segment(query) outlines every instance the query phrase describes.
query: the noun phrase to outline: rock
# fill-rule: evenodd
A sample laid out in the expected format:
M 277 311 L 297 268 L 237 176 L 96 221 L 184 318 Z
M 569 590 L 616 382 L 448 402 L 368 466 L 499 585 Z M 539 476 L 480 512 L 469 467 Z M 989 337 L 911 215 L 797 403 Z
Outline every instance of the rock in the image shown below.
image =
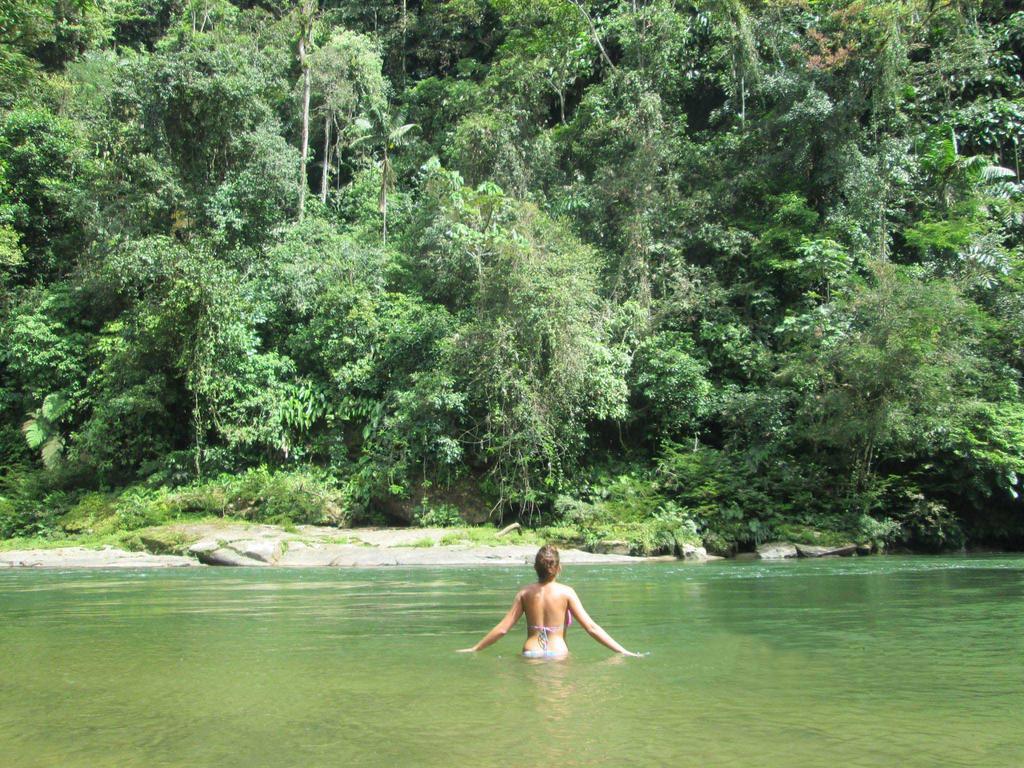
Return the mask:
M 336 560 L 343 551 L 367 549 L 366 548 L 352 545 L 314 544 L 307 545 L 299 542 L 289 542 L 289 545 L 277 561 L 276 565 L 287 567 L 328 567 L 334 565 Z
M 850 556 L 856 553 L 857 547 L 852 543 L 833 547 L 801 544 L 796 545 L 796 549 L 800 557 L 807 557 L 809 558 L 831 556 Z
M 757 547 L 756 552 L 758 559 L 781 559 L 794 558 L 798 556 L 798 550 L 796 546 L 788 542 L 773 542 L 763 544 Z
M 711 556 L 728 557 L 733 557 L 737 555 L 738 546 L 735 541 L 730 541 L 714 535 L 710 535 L 704 538 L 703 544 L 706 550 Z
M 156 554 L 181 554 L 188 550 L 188 537 L 181 532 L 172 529 L 166 530 L 159 528 L 143 529 L 139 534 L 139 541 L 148 552 Z
M 233 541 L 228 544 L 229 548 L 249 558 L 269 564 L 275 563 L 280 557 L 283 552 L 283 545 L 281 539 L 258 539 L 254 540 Z
M 536 546 L 510 545 L 479 547 L 468 546 L 404 547 L 371 547 L 348 544 L 324 544 L 314 543 L 306 547 L 286 550 L 276 565 L 287 567 L 328 567 L 438 566 L 490 565 L 525 566 L 531 564 L 536 551 Z M 597 554 L 575 550 L 562 550 L 560 559 L 564 565 L 599 563 L 646 562 L 652 559 L 612 554 Z
M 594 552 L 598 554 L 626 555 L 630 555 L 631 551 L 630 545 L 627 542 L 618 540 L 606 540 L 597 543 L 594 547 Z
M 262 566 L 274 564 L 279 560 L 284 551 L 283 541 L 278 538 L 263 538 L 261 539 L 244 539 L 225 542 L 212 539 L 203 539 L 190 546 L 188 551 L 198 558 L 200 562 L 209 565 L 236 566 Z
M 225 546 L 210 550 L 203 550 L 195 553 L 200 562 L 207 565 L 220 566 L 258 566 L 267 567 L 269 563 L 242 554 L 229 547 Z
M 51 549 L 0 552 L 0 566 L 25 567 L 82 568 L 134 568 L 197 566 L 196 561 L 189 557 L 166 555 L 155 555 L 144 552 L 130 552 L 110 547 L 96 550 L 79 547 L 66 547 Z
M 705 547 L 684 543 L 677 546 L 677 556 L 686 561 L 697 562 L 705 562 L 711 560 L 723 559 L 721 557 L 713 555 L 709 555 Z
M 188 548 L 188 552 L 193 555 L 196 556 L 214 551 L 220 547 L 220 543 L 218 541 L 211 539 L 202 539 L 193 544 Z
M 872 545 L 869 543 L 867 544 L 858 544 L 856 547 L 856 553 L 860 556 L 864 556 L 872 554 L 874 550 Z

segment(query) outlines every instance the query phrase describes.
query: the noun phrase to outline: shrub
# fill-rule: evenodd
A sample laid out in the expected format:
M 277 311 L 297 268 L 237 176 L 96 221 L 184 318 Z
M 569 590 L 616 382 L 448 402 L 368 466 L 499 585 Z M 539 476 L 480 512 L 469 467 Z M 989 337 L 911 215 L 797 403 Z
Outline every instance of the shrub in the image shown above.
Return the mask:
M 195 489 L 192 493 L 199 495 L 192 503 L 200 502 L 210 509 L 222 504 L 220 514 L 261 522 L 278 523 L 289 522 L 303 524 L 346 525 L 350 522 L 349 506 L 345 494 L 326 473 L 310 469 L 290 472 L 281 471 L 273 472 L 263 466 L 237 475 L 225 475 Z
M 421 527 L 454 527 L 462 525 L 464 521 L 456 507 L 449 504 L 443 504 L 436 506 L 430 505 L 429 500 L 425 496 L 420 505 L 414 510 L 412 519 L 415 524 Z
M 595 484 L 589 490 L 590 501 L 564 496 L 557 498 L 556 508 L 564 522 L 574 525 L 570 530 L 562 529 L 564 533 L 575 532 L 565 538 L 571 541 L 581 541 L 586 548 L 595 549 L 610 541 L 625 542 L 633 554 L 646 555 L 676 552 L 683 543 L 699 543 L 700 539 L 696 523 L 685 510 L 664 495 L 656 482 L 650 477 L 643 474 L 622 473 Z

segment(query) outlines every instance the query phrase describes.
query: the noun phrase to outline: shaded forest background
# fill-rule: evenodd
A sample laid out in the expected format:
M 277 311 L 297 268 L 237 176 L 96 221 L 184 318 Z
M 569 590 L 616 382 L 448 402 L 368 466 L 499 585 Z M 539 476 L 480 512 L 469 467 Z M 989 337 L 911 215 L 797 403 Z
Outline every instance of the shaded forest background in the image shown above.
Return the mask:
M 289 522 L 363 523 L 522 519 L 563 540 L 627 540 L 635 551 L 657 551 L 687 538 L 727 553 L 774 538 L 839 537 L 919 549 L 1024 544 L 1024 400 L 1024 258 L 1020 144 L 1024 138 L 1024 13 L 995 0 L 708 0 L 380 0 L 294 3 L 211 0 L 1 0 L 0 34 L 0 535 L 50 538 L 210 514 Z

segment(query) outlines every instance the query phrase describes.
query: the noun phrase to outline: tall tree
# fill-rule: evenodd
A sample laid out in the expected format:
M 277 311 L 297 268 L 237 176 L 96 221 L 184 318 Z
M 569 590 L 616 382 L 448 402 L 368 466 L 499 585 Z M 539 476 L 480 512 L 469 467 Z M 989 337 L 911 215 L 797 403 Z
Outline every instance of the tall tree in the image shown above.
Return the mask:
M 301 155 L 299 185 L 298 220 L 302 220 L 304 215 L 305 201 L 308 189 L 307 169 L 309 137 L 311 81 L 311 68 L 309 58 L 313 42 L 314 25 L 318 10 L 318 0 L 301 0 L 300 5 L 295 9 L 299 28 L 298 54 L 302 75 Z
M 409 142 L 409 132 L 418 126 L 413 123 L 403 123 L 401 115 L 380 109 L 374 111 L 371 120 L 358 120 L 359 127 L 364 131 L 364 135 L 353 144 L 363 141 L 368 141 L 375 145 L 380 152 L 380 182 L 378 198 L 378 209 L 382 217 L 382 243 L 387 244 L 388 195 L 394 189 L 395 177 L 392 161 L 392 152 Z
M 343 138 L 351 139 L 357 129 L 355 122 L 358 117 L 366 117 L 384 108 L 387 83 L 382 74 L 382 63 L 378 47 L 371 38 L 342 28 L 312 54 L 313 88 L 319 103 L 318 111 L 323 120 L 324 139 L 320 191 L 321 201 L 326 202 L 333 155 L 337 155 Z

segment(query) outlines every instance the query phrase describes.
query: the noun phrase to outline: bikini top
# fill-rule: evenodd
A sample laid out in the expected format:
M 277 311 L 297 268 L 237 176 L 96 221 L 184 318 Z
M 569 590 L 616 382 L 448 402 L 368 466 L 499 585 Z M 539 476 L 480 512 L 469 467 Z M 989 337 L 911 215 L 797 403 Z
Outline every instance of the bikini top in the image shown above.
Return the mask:
M 564 627 L 571 626 L 572 622 L 572 616 L 571 611 L 567 610 L 566 613 L 566 622 L 562 625 L 554 625 L 550 626 L 536 625 L 529 625 L 528 630 L 536 630 L 545 634 L 563 630 Z

